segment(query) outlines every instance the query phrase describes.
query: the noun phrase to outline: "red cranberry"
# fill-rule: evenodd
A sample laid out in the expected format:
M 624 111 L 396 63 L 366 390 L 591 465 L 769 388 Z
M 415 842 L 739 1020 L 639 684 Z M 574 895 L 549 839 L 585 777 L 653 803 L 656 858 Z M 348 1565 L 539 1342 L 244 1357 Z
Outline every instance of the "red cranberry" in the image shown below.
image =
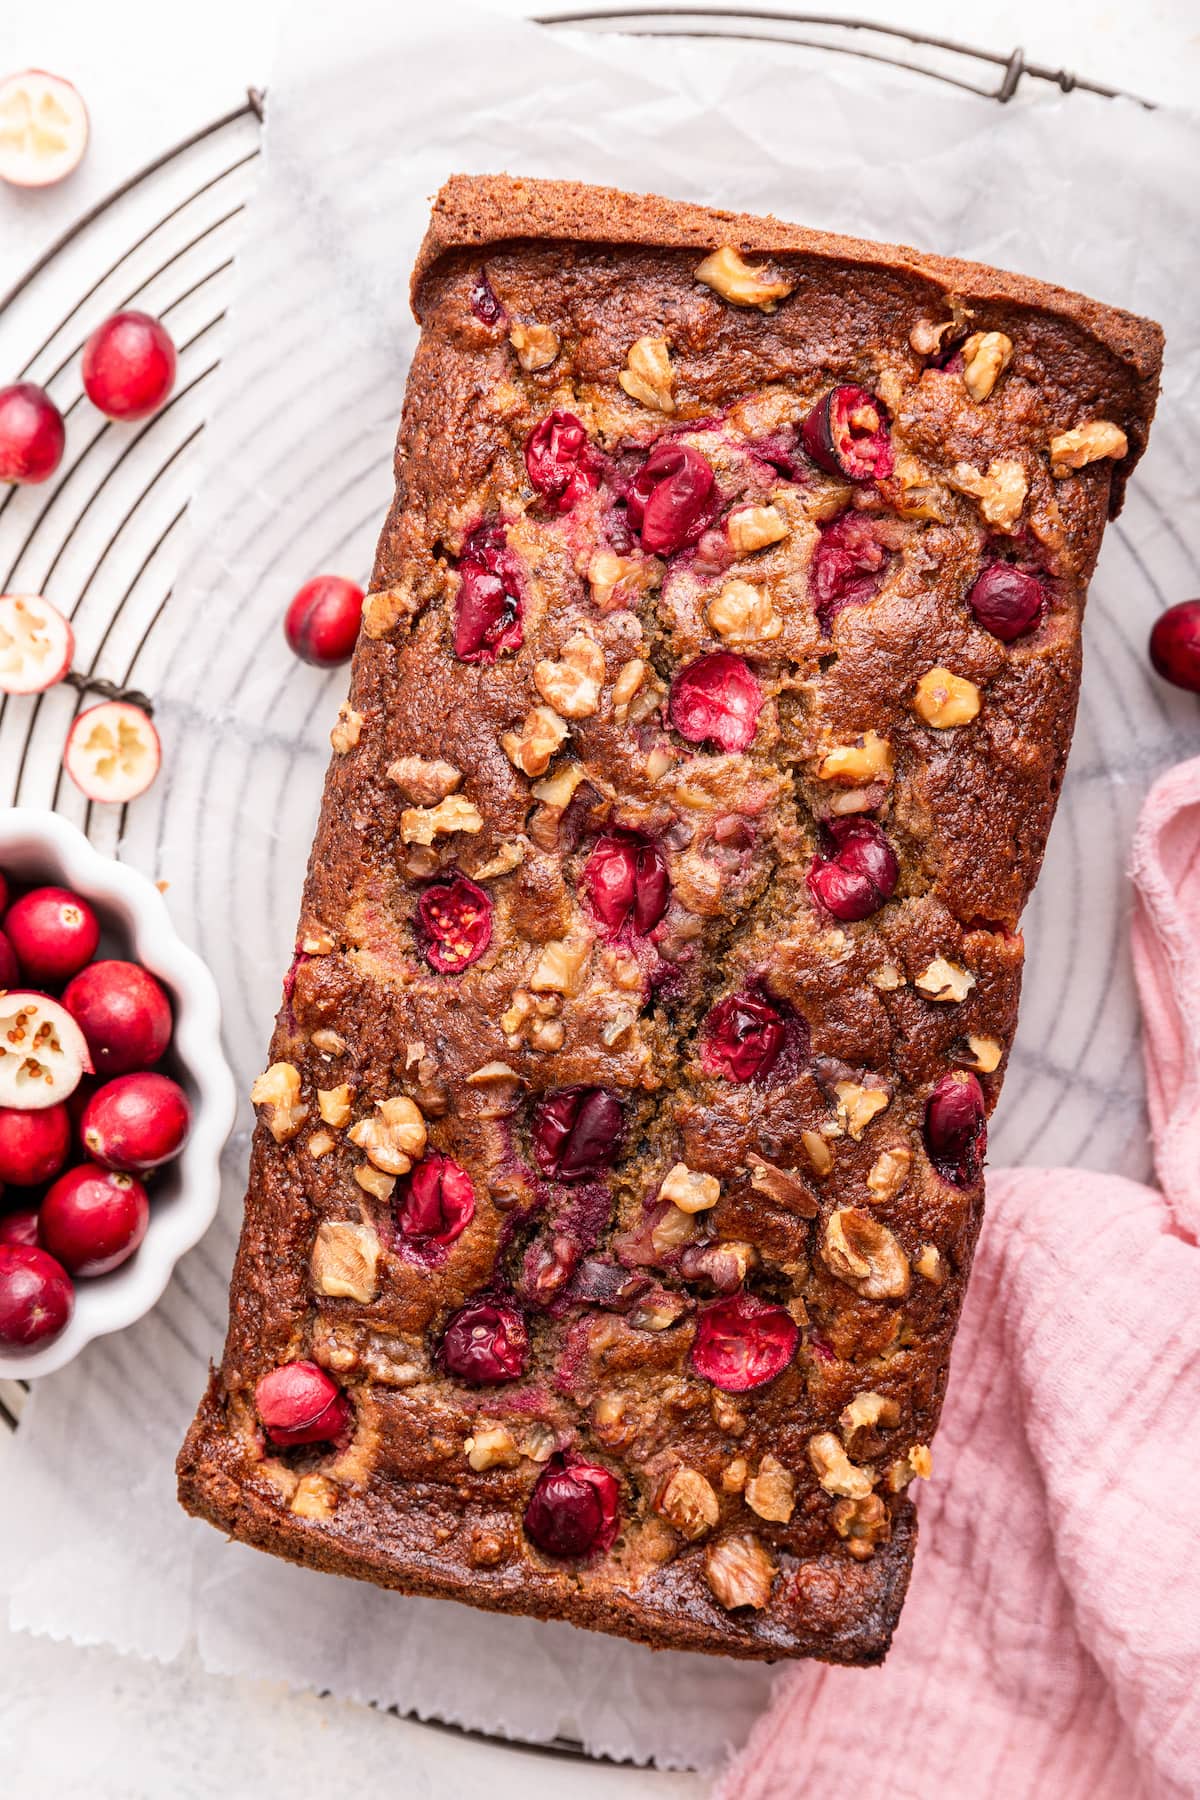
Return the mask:
M 120 960 L 101 960 L 80 971 L 64 990 L 61 1002 L 83 1030 L 97 1072 L 105 1077 L 140 1069 L 157 1062 L 169 1044 L 172 1031 L 171 1003 L 159 982 L 140 965 Z
M 462 661 L 492 664 L 502 651 L 519 649 L 523 637 L 518 574 L 515 559 L 507 552 L 505 528 L 495 524 L 480 527 L 467 538 L 458 567 L 460 582 L 456 603 L 454 653 Z
M 346 1433 L 352 1416 L 350 1402 L 334 1381 L 313 1362 L 300 1360 L 279 1366 L 260 1379 L 255 1387 L 255 1404 L 268 1437 L 273 1444 L 283 1447 L 333 1441 Z
M 957 1186 L 964 1187 L 976 1180 L 982 1168 L 987 1142 L 986 1108 L 982 1088 L 974 1075 L 964 1071 L 951 1071 L 939 1080 L 927 1102 L 924 1126 L 925 1143 L 931 1162 L 942 1177 Z
M 45 390 L 29 381 L 0 388 L 0 482 L 34 484 L 46 481 L 59 466 L 65 446 L 65 426 L 62 416 Z
M 570 1182 L 592 1176 L 613 1165 L 619 1153 L 623 1126 L 623 1109 L 617 1097 L 600 1087 L 573 1085 L 556 1090 L 542 1100 L 534 1115 L 531 1131 L 535 1159 L 542 1172 L 553 1179 Z
M 488 947 L 492 934 L 492 902 L 487 893 L 475 883 L 460 875 L 425 888 L 418 903 L 418 920 L 425 937 L 424 953 L 432 966 L 440 972 L 459 973 L 479 958 Z
M 722 752 L 744 752 L 754 739 L 764 698 L 757 679 L 743 659 L 729 652 L 714 652 L 691 663 L 677 673 L 672 684 L 669 705 L 670 718 L 675 729 L 690 743 L 713 742 Z
M 4 920 L 6 933 L 28 980 L 52 986 L 70 978 L 88 962 L 96 950 L 100 933 L 96 914 L 85 899 L 61 887 L 42 887 L 29 892 L 11 906 Z
M 39 1214 L 39 1233 L 42 1244 L 74 1276 L 98 1276 L 117 1268 L 135 1252 L 145 1236 L 149 1221 L 149 1206 L 145 1188 L 135 1177 L 86 1163 L 61 1175 L 47 1191 Z
M 697 542 L 713 519 L 716 501 L 714 471 L 704 456 L 693 447 L 673 440 L 662 440 L 654 446 L 631 484 L 627 501 L 628 517 L 644 548 L 653 554 L 669 555 Z
M 431 1151 L 409 1176 L 397 1207 L 397 1223 L 405 1237 L 446 1245 L 457 1239 L 472 1221 L 475 1209 L 475 1195 L 470 1176 L 457 1162 L 437 1151 Z
M 616 1479 L 607 1468 L 559 1455 L 551 1459 L 533 1489 L 524 1516 L 525 1531 L 533 1543 L 547 1555 L 571 1559 L 609 1548 L 616 1537 L 619 1520 L 619 1487 Z
M 599 486 L 599 461 L 588 440 L 586 429 L 578 418 L 569 412 L 555 409 L 535 427 L 526 445 L 525 460 L 530 481 L 536 490 L 547 497 L 561 513 L 569 511 L 577 502 Z
M 886 409 L 874 395 L 858 385 L 836 385 L 809 414 L 802 428 L 802 445 L 814 462 L 827 472 L 855 482 L 885 478 L 892 473 L 893 461 Z
M 814 610 L 824 632 L 828 634 L 832 619 L 846 607 L 868 603 L 876 594 L 882 582 L 889 559 L 889 551 L 880 539 L 876 525 L 869 516 L 850 510 L 821 527 L 810 570 L 810 586 Z
M 0 916 L 7 910 L 10 894 L 9 883 L 1 870 L 0 873 Z
M 345 663 L 353 653 L 361 621 L 364 591 L 345 578 L 333 575 L 320 575 L 305 583 L 295 594 L 285 614 L 284 629 L 289 647 L 298 658 L 318 668 L 330 668 Z
M 84 387 L 93 404 L 111 419 L 126 421 L 144 419 L 162 406 L 173 388 L 176 372 L 176 350 L 171 336 L 158 320 L 142 311 L 128 310 L 112 315 L 93 332 L 83 350 L 82 373 Z
M 1150 658 L 1156 671 L 1163 679 L 1191 692 L 1200 692 L 1200 600 L 1191 600 L 1178 603 L 1165 611 L 1156 622 L 1152 630 L 1149 643 Z
M 1002 641 L 1010 642 L 1031 630 L 1041 617 L 1045 603 L 1045 593 L 1042 584 L 1036 576 L 1004 562 L 996 562 L 984 569 L 975 582 L 968 596 L 970 605 L 981 625 Z
M 174 1158 L 182 1148 L 190 1126 L 190 1107 L 184 1092 L 172 1079 L 152 1071 L 122 1075 L 102 1085 L 89 1101 L 82 1118 L 81 1137 L 90 1156 L 105 1167 L 131 1173 L 144 1173 Z
M 870 917 L 892 896 L 899 877 L 899 862 L 878 824 L 871 819 L 846 817 L 832 819 L 822 828 L 828 855 L 815 857 L 807 875 L 807 884 L 814 901 L 839 921 L 850 922 Z
M 670 883 L 664 856 L 657 845 L 632 838 L 612 835 L 600 838 L 581 872 L 580 882 L 588 902 L 609 936 L 615 939 L 627 925 L 638 935 L 645 936 L 662 920 L 670 898 Z
M 800 1338 L 799 1329 L 786 1310 L 744 1292 L 706 1306 L 700 1313 L 689 1359 L 697 1373 L 724 1391 L 737 1393 L 757 1388 L 776 1378 L 790 1364 Z
M 528 1333 L 523 1315 L 513 1306 L 484 1301 L 468 1305 L 453 1315 L 446 1327 L 441 1346 L 441 1358 L 446 1371 L 472 1387 L 514 1380 L 523 1375 L 528 1348 Z
M 765 1077 L 774 1066 L 784 1046 L 786 1033 L 780 1013 L 760 996 L 747 991 L 727 997 L 712 1008 L 705 1019 L 701 1063 L 705 1073 L 738 1082 L 746 1082 Z
M 20 974 L 17 958 L 5 933 L 0 929 L 0 991 L 11 989 L 19 984 Z
M 62 1169 L 70 1152 L 71 1130 L 69 1112 L 64 1104 L 58 1103 L 38 1110 L 0 1108 L 0 1181 L 20 1186 L 34 1186 L 50 1179 Z
M 17 1349 L 48 1343 L 59 1336 L 70 1320 L 74 1304 L 74 1289 L 68 1274 L 53 1257 L 39 1247 L 6 1243 L 0 1245 L 0 1346 Z
M 471 308 L 476 317 L 483 323 L 490 326 L 496 323 L 502 318 L 504 310 L 491 286 L 486 270 L 481 269 L 477 273 L 472 283 L 469 296 Z
M 13 1244 L 25 1246 L 35 1246 L 38 1242 L 38 1213 L 35 1207 L 12 1212 L 0 1217 L 0 1244 Z

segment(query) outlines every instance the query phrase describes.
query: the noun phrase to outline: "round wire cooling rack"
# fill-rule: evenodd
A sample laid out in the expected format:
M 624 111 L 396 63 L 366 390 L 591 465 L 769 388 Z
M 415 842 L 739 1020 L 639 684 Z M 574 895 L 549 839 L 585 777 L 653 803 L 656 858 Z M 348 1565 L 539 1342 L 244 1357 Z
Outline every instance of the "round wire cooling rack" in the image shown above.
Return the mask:
M 68 455 L 51 483 L 0 493 L 0 592 L 42 592 L 71 617 L 76 636 L 76 668 L 61 686 L 32 699 L 0 700 L 0 803 L 52 807 L 72 818 L 100 848 L 119 856 L 127 825 L 127 809 L 94 806 L 64 777 L 60 757 L 71 720 L 92 696 L 122 695 L 154 708 L 137 686 L 170 611 L 196 457 L 220 356 L 234 262 L 260 149 L 263 97 L 252 89 L 243 103 L 156 158 L 75 223 L 0 300 L 5 344 L 4 379 L 33 379 L 48 388 L 68 421 Z M 568 13 L 537 20 L 541 25 L 637 35 L 751 39 L 869 60 L 1007 104 L 1025 79 L 1114 98 L 1117 91 L 1026 60 L 1022 51 L 988 52 L 899 28 L 825 16 L 698 7 Z M 83 396 L 79 367 L 81 346 L 100 319 L 131 304 L 165 319 L 179 349 L 176 391 L 158 414 L 135 426 L 114 425 L 90 410 Z M 1080 1047 L 1065 1045 L 1014 1061 L 1008 1081 L 1028 1099 L 1031 1144 Z M 1136 547 L 1137 523 L 1116 529 L 1125 572 L 1154 612 L 1168 599 L 1161 568 L 1150 568 Z M 1117 627 L 1123 640 L 1100 658 L 1101 704 L 1125 705 L 1120 669 L 1138 623 L 1125 616 Z M 1068 981 L 1079 947 L 1068 927 L 1056 936 L 1049 927 L 1058 988 Z M 16 1429 L 24 1398 L 23 1385 L 0 1379 L 0 1422 Z M 1087 750 L 1078 748 L 1071 781 L 1113 780 L 1112 764 L 1098 755 L 1095 769 L 1077 766 Z M 582 1757 L 582 1745 L 562 1739 L 526 1747 Z M 1121 910 L 1115 907 L 1106 951 L 1115 958 Z M 1135 492 L 1129 510 L 1154 509 L 1152 496 Z M 1118 828 L 1121 800 L 1108 794 L 1109 824 Z M 1083 867 L 1084 850 L 1071 844 L 1071 867 Z M 1008 1144 L 1008 1160 L 1021 1160 L 1022 1145 Z

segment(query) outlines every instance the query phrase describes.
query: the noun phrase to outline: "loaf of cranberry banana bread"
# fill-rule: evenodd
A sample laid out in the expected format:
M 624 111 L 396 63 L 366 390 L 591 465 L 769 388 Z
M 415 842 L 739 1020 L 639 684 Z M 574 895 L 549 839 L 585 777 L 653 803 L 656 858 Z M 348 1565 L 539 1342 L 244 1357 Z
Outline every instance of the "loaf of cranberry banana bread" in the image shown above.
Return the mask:
M 925 1476 L 982 1205 L 984 1142 L 1015 1024 L 1022 957 L 1019 916 L 1039 868 L 1073 725 L 1086 583 L 1153 414 L 1162 341 L 1157 326 L 1057 289 L 984 268 L 742 216 L 565 183 L 457 178 L 440 194 L 412 284 L 421 329 L 396 454 L 396 498 L 383 533 L 306 884 L 296 951 L 264 1076 L 226 1350 L 178 1461 L 182 1504 L 236 1537 L 294 1560 L 400 1589 L 607 1630 L 663 1647 L 868 1664 L 886 1652 L 913 1562 L 913 1478 Z

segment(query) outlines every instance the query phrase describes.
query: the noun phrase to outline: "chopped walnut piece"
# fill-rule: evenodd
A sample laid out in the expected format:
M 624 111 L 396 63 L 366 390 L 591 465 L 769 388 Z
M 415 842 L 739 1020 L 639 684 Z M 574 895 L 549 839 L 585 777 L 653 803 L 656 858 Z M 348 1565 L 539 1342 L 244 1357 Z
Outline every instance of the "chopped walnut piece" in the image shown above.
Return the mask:
M 871 1494 L 863 1498 L 839 1500 L 833 1508 L 832 1521 L 838 1536 L 846 1540 L 850 1555 L 861 1562 L 873 1556 L 876 1545 L 890 1541 L 891 1521 L 888 1507 L 879 1495 Z
M 420 1110 L 410 1098 L 401 1095 L 390 1097 L 376 1103 L 374 1113 L 353 1126 L 348 1133 L 349 1139 L 365 1152 L 373 1166 L 391 1175 L 407 1174 L 413 1163 L 424 1155 L 427 1141 L 426 1123 Z
M 964 1001 L 976 984 L 975 976 L 968 970 L 940 956 L 933 959 L 925 969 L 914 978 L 914 987 L 930 1000 L 943 1003 L 956 1003 Z
M 972 1066 L 983 1073 L 992 1073 L 999 1065 L 1003 1056 L 1003 1046 L 995 1037 L 972 1035 L 967 1037 L 967 1043 L 972 1055 Z
M 686 1539 L 693 1541 L 701 1537 L 718 1523 L 720 1512 L 717 1496 L 708 1480 L 693 1468 L 682 1466 L 675 1469 L 659 1489 L 654 1501 L 655 1510 L 677 1528 Z
M 420 603 L 410 584 L 400 585 L 370 593 L 365 598 L 362 610 L 363 631 L 370 639 L 377 640 L 386 637 L 402 619 L 412 618 L 418 610 Z
M 991 462 L 986 476 L 967 463 L 957 463 L 949 478 L 954 487 L 978 500 L 983 518 L 989 523 L 1004 531 L 1010 531 L 1019 518 L 1028 490 L 1028 481 L 1023 465 L 1015 459 L 996 459 Z
M 522 1455 L 539 1464 L 548 1461 L 554 1451 L 556 1440 L 554 1431 L 545 1422 L 534 1420 L 526 1427 L 521 1436 L 519 1444 Z
M 536 372 L 550 366 L 559 354 L 560 341 L 553 328 L 540 324 L 515 322 L 510 330 L 509 337 L 521 367 L 527 372 Z
M 300 1477 L 288 1508 L 293 1514 L 309 1520 L 323 1520 L 331 1517 L 337 1505 L 338 1491 L 334 1483 L 324 1476 L 311 1472 Z
M 795 1501 L 795 1484 L 793 1474 L 769 1452 L 761 1457 L 757 1473 L 745 1485 L 745 1499 L 748 1506 L 760 1517 L 771 1522 L 788 1523 L 792 1517 Z
M 307 1142 L 306 1147 L 310 1156 L 318 1160 L 334 1148 L 336 1140 L 328 1131 L 321 1130 L 312 1133 Z
M 742 580 L 734 580 L 726 583 L 719 594 L 708 604 L 706 618 L 713 631 L 731 645 L 748 645 L 770 640 L 780 635 L 783 623 L 774 611 L 770 596 L 766 591 Z
M 569 734 L 568 727 L 562 718 L 548 706 L 536 706 L 529 711 L 519 731 L 509 731 L 501 737 L 502 746 L 514 766 L 530 777 L 544 775 L 552 758 Z
M 900 517 L 908 519 L 927 519 L 939 522 L 948 522 L 949 495 L 947 489 L 928 466 L 912 455 L 899 453 L 895 455 L 892 479 L 896 490 L 895 509 Z
M 651 1245 L 657 1255 L 664 1255 L 688 1243 L 697 1229 L 695 1216 L 672 1204 L 653 1227 L 651 1233 Z
M 543 947 L 537 964 L 529 978 L 529 987 L 533 993 L 555 993 L 568 996 L 578 992 L 590 961 L 594 941 L 591 932 L 579 927 L 568 938 L 550 942 Z
M 545 777 L 534 784 L 531 790 L 534 798 L 560 812 L 566 807 L 578 787 L 585 778 L 585 771 L 580 763 L 569 761 L 553 774 Z
M 500 845 L 495 855 L 473 872 L 473 878 L 478 882 L 489 880 L 508 874 L 523 862 L 526 852 L 525 845 L 519 842 L 505 842 Z
M 680 1320 L 690 1308 L 690 1303 L 685 1295 L 665 1290 L 660 1290 L 652 1293 L 634 1304 L 626 1316 L 628 1325 L 633 1329 L 655 1332 L 668 1330 Z
M 834 1090 L 838 1104 L 838 1120 L 853 1141 L 859 1141 L 872 1120 L 889 1106 L 890 1096 L 886 1089 L 845 1081 L 834 1084 Z
M 895 991 L 905 985 L 905 978 L 901 970 L 890 964 L 884 964 L 870 974 L 867 979 L 880 991 Z
M 908 1453 L 908 1462 L 915 1476 L 927 1480 L 932 1479 L 933 1471 L 932 1455 L 928 1445 L 919 1444 L 911 1447 Z
M 433 806 L 459 787 L 463 778 L 460 769 L 441 759 L 429 760 L 410 754 L 393 761 L 386 770 L 387 778 L 399 788 L 404 797 L 419 806 Z
M 724 246 L 710 253 L 693 272 L 694 278 L 734 305 L 745 307 L 757 307 L 768 313 L 775 311 L 779 301 L 787 297 L 793 290 L 795 283 L 779 277 L 772 278 L 767 268 L 748 264 L 737 249 L 731 246 Z
M 763 1193 L 776 1204 L 799 1217 L 812 1218 L 817 1215 L 817 1204 L 803 1180 L 794 1174 L 774 1166 L 755 1154 L 746 1156 L 753 1189 Z M 824 1140 L 818 1140 L 824 1149 Z
M 709 1546 L 705 1558 L 705 1577 L 714 1596 L 727 1611 L 748 1606 L 759 1611 L 768 1605 L 776 1571 L 775 1561 L 754 1533 L 746 1532 L 728 1536 Z
M 860 1209 L 844 1207 L 833 1210 L 827 1221 L 821 1243 L 821 1255 L 832 1274 L 865 1298 L 873 1300 L 898 1299 L 908 1294 L 910 1286 L 910 1271 L 907 1257 L 892 1232 L 878 1220 Z
M 507 1468 L 517 1466 L 521 1460 L 521 1453 L 511 1431 L 503 1424 L 482 1422 L 463 1442 L 463 1449 L 472 1470 L 479 1472 L 498 1466 Z
M 632 658 L 622 665 L 613 686 L 612 695 L 613 717 L 618 724 L 624 724 L 627 719 L 630 704 L 643 685 L 648 667 L 645 661 L 639 658 Z
M 295 1137 L 310 1114 L 310 1107 L 300 1100 L 301 1078 L 299 1071 L 290 1063 L 279 1062 L 272 1065 L 255 1080 L 249 1097 L 254 1105 L 265 1109 L 265 1122 L 276 1143 L 284 1143 Z
M 943 667 L 933 667 L 918 680 L 912 703 L 913 709 L 925 723 L 936 729 L 947 730 L 969 723 L 979 714 L 981 703 L 980 691 L 975 684 Z
M 339 707 L 338 717 L 330 733 L 330 742 L 333 749 L 337 754 L 346 754 L 358 744 L 365 719 L 345 701 Z
M 629 396 L 646 407 L 670 414 L 676 409 L 673 388 L 674 376 L 667 339 L 644 336 L 633 343 L 627 354 L 626 365 L 619 375 L 620 385 Z
M 319 1028 L 311 1033 L 309 1040 L 314 1048 L 326 1055 L 341 1055 L 346 1050 L 346 1041 L 340 1034 L 330 1028 Z
M 919 319 L 910 330 L 909 341 L 913 349 L 920 355 L 928 356 L 937 354 L 942 346 L 941 341 L 947 332 L 961 332 L 973 313 L 956 294 L 950 293 L 944 296 L 945 303 L 951 314 L 950 318 L 937 323 L 925 318 Z
M 943 1259 L 937 1247 L 931 1244 L 923 1244 L 914 1263 L 915 1270 L 924 1278 L 936 1286 L 942 1286 L 947 1278 Z
M 740 1492 L 744 1489 L 749 1476 L 748 1464 L 744 1457 L 737 1457 L 727 1464 L 721 1475 L 721 1485 L 724 1491 L 731 1493 Z
M 317 1093 L 319 1113 L 323 1122 L 337 1129 L 345 1125 L 350 1118 L 353 1089 L 349 1084 L 343 1084 L 331 1089 L 318 1089 Z
M 714 1421 L 720 1430 L 734 1436 L 740 1435 L 746 1429 L 747 1419 L 742 1409 L 727 1395 L 720 1390 L 714 1389 L 710 1397 L 710 1407 Z
M 839 1426 L 844 1436 L 848 1437 L 861 1430 L 870 1430 L 880 1425 L 886 1428 L 893 1428 L 899 1423 L 900 1409 L 897 1402 L 872 1390 L 866 1390 L 853 1397 L 839 1417 Z
M 869 729 L 855 743 L 835 746 L 823 755 L 817 771 L 820 779 L 852 787 L 890 781 L 893 768 L 893 755 L 890 740 Z
M 637 1429 L 636 1420 L 631 1416 L 627 1396 L 620 1393 L 610 1393 L 600 1396 L 593 1404 L 591 1410 L 592 1429 L 601 1442 L 610 1448 L 620 1448 L 630 1442 Z
M 726 532 L 731 547 L 737 556 L 744 556 L 787 538 L 790 528 L 784 514 L 774 505 L 741 507 L 731 512 L 726 521 Z
M 832 1170 L 834 1158 L 831 1149 L 822 1134 L 813 1130 L 806 1130 L 801 1133 L 801 1142 L 815 1174 L 819 1177 L 824 1177 Z
M 542 660 L 536 664 L 533 673 L 534 683 L 543 699 L 563 718 L 576 719 L 592 716 L 598 709 L 600 692 L 605 673 L 604 653 L 594 639 L 584 633 L 576 633 L 563 645 L 558 661 Z
M 405 809 L 401 815 L 401 838 L 407 844 L 431 845 L 435 836 L 452 834 L 457 832 L 478 833 L 483 827 L 483 818 L 473 803 L 457 795 L 450 795 L 434 807 Z
M 867 1178 L 867 1187 L 874 1201 L 883 1202 L 892 1199 L 904 1186 L 910 1174 L 913 1158 L 911 1149 L 907 1145 L 899 1144 L 885 1149 L 877 1158 Z
M 671 1201 L 684 1213 L 695 1214 L 715 1206 L 720 1197 L 721 1189 L 720 1181 L 712 1175 L 693 1170 L 680 1161 L 670 1169 L 659 1190 L 659 1199 Z
M 1012 359 L 1013 342 L 1006 334 L 996 331 L 972 333 L 961 346 L 964 384 L 972 400 L 981 403 L 989 397 L 997 381 Z
M 389 1200 L 395 1186 L 395 1176 L 383 1172 L 367 1161 L 355 1167 L 354 1179 L 362 1189 L 381 1201 Z
M 301 939 L 299 947 L 302 953 L 309 956 L 318 956 L 331 953 L 335 946 L 335 940 L 331 934 L 323 930 L 318 930 L 307 934 Z
M 381 1251 L 380 1241 L 373 1227 L 367 1224 L 326 1220 L 319 1225 L 312 1253 L 310 1266 L 313 1283 L 318 1291 L 329 1296 L 351 1298 L 363 1304 L 371 1303 L 378 1295 L 377 1267 Z
M 831 1432 L 816 1434 L 809 1439 L 807 1447 L 809 1458 L 822 1488 L 829 1493 L 853 1499 L 865 1499 L 871 1492 L 877 1479 L 875 1470 L 868 1466 L 857 1466 L 851 1462 L 841 1441 Z
M 587 565 L 587 577 L 593 602 L 602 613 L 635 606 L 643 595 L 661 584 L 666 566 L 661 560 L 652 557 L 624 558 L 607 551 L 594 554 Z
M 1093 420 L 1052 437 L 1050 441 L 1051 474 L 1061 480 L 1091 462 L 1105 458 L 1120 459 L 1128 453 L 1128 442 L 1125 432 L 1113 423 L 1105 420 Z

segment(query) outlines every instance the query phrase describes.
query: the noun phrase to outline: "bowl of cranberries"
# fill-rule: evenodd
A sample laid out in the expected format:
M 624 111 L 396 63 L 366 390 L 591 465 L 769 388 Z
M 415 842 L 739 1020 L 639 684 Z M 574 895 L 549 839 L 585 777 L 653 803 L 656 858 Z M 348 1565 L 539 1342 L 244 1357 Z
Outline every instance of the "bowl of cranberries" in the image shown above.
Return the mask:
M 199 1240 L 213 1219 L 219 1196 L 219 1158 L 235 1114 L 235 1088 L 221 1049 L 217 989 L 203 962 L 175 935 L 162 894 L 146 876 L 99 853 L 71 824 L 51 812 L 0 809 L 0 1376 L 27 1378 L 62 1368 L 91 1340 L 137 1321 L 157 1302 L 179 1257 Z

